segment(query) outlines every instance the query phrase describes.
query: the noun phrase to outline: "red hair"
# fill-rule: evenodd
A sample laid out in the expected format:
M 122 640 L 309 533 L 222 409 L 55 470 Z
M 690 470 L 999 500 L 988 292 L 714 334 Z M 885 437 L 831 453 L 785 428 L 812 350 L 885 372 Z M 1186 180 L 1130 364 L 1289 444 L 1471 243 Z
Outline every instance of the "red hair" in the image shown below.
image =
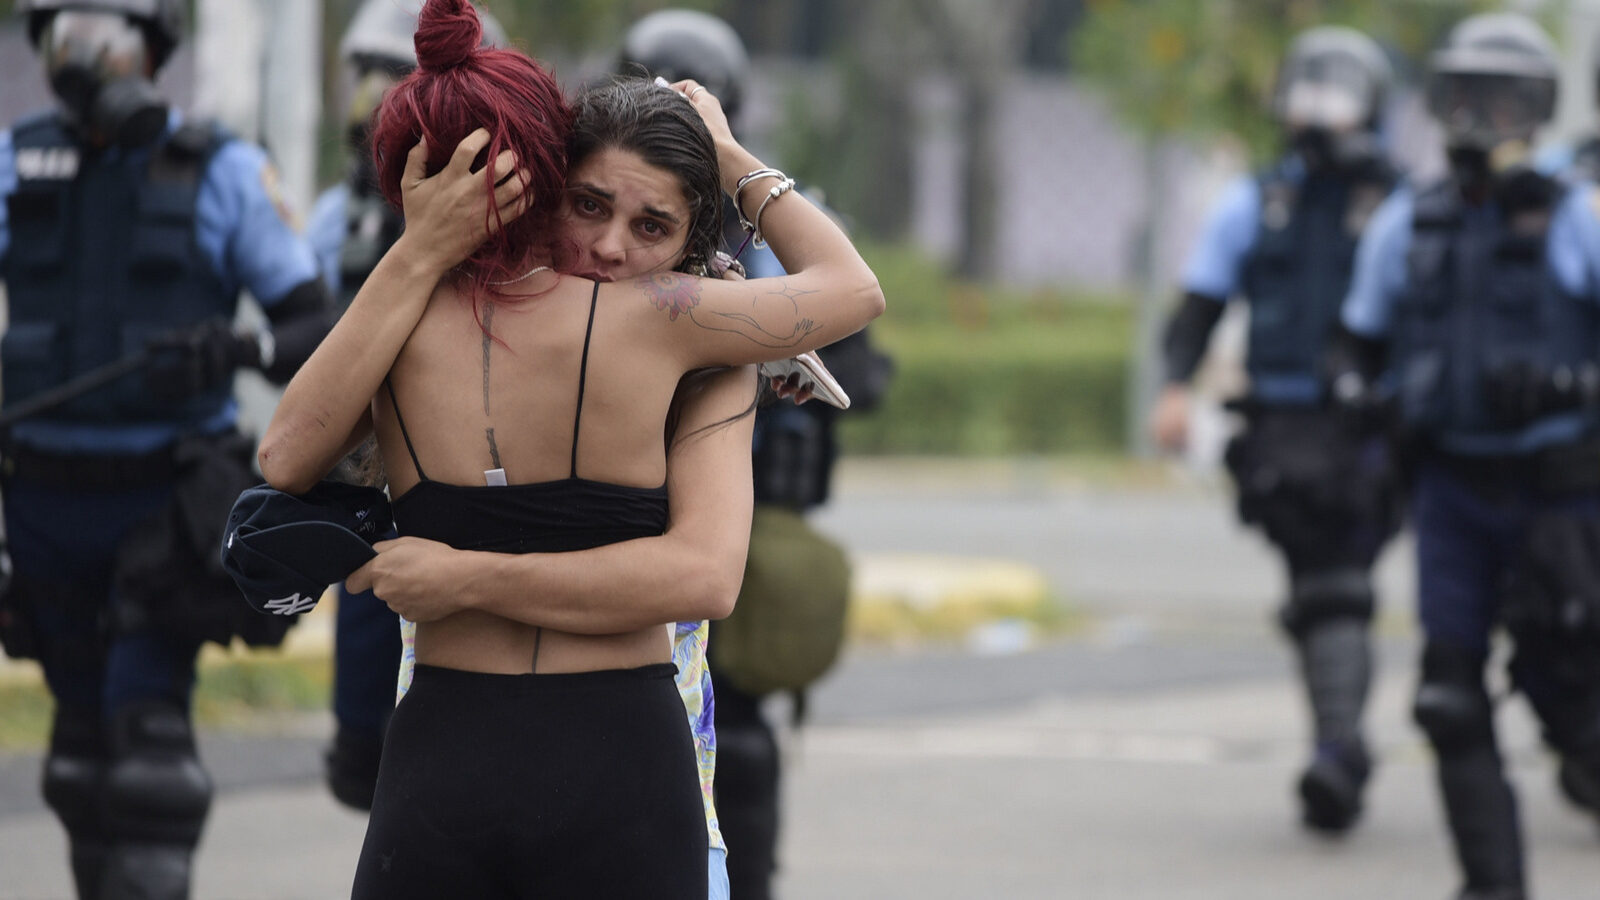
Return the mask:
M 408 152 L 419 140 L 426 139 L 428 151 L 426 172 L 429 176 L 444 168 L 461 140 L 481 126 L 490 132 L 490 142 L 473 165 L 483 167 L 485 191 L 492 194 L 495 183 L 509 173 L 496 173 L 491 162 L 506 148 L 516 153 L 516 166 L 529 172 L 530 211 L 496 232 L 469 257 L 473 298 L 495 295 L 492 282 L 506 282 L 526 273 L 530 253 L 551 243 L 564 189 L 567 164 L 566 147 L 575 116 L 552 75 L 539 63 L 517 50 L 481 48 L 482 26 L 470 0 L 427 0 L 420 12 L 414 41 L 419 67 L 389 91 L 373 116 L 372 146 L 380 190 L 391 204 L 401 209 L 401 182 Z M 490 222 L 499 219 L 491 203 Z

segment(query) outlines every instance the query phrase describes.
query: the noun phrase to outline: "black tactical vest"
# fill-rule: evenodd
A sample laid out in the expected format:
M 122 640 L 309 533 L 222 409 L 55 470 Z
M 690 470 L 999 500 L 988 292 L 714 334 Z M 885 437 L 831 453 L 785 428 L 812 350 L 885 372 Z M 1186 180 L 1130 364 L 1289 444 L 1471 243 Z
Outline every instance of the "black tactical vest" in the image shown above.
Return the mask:
M 1241 289 L 1250 305 L 1250 325 L 1245 368 L 1254 380 L 1263 376 L 1319 379 L 1321 358 L 1338 319 L 1349 286 L 1357 244 L 1368 219 L 1393 186 L 1387 174 L 1361 180 L 1316 171 L 1296 182 L 1277 169 L 1259 178 L 1261 203 L 1258 234 L 1241 272 Z
M 1450 444 L 1516 436 L 1494 422 L 1484 401 L 1486 376 L 1505 365 L 1525 361 L 1547 368 L 1593 360 L 1600 356 L 1600 310 L 1593 304 L 1564 292 L 1547 262 L 1550 215 L 1559 207 L 1564 192 L 1553 189 L 1554 202 L 1546 208 L 1524 212 L 1509 222 L 1497 207 L 1468 211 L 1457 182 L 1448 179 L 1416 197 L 1406 290 L 1395 305 L 1393 328 L 1393 367 L 1398 377 L 1397 394 L 1404 422 L 1414 433 Z
M 12 130 L 19 185 L 7 202 L 12 242 L 1 266 L 7 286 L 10 320 L 0 348 L 5 407 L 94 369 L 142 351 L 151 337 L 217 317 L 233 318 L 238 297 L 218 277 L 196 240 L 196 199 L 207 161 L 226 138 L 213 124 L 192 122 L 162 140 L 152 151 L 119 154 L 113 158 L 82 148 L 54 112 L 23 120 Z M 136 373 L 39 416 L 41 420 L 89 423 L 194 423 L 219 413 L 231 396 L 228 386 L 187 400 L 164 401 L 151 396 Z

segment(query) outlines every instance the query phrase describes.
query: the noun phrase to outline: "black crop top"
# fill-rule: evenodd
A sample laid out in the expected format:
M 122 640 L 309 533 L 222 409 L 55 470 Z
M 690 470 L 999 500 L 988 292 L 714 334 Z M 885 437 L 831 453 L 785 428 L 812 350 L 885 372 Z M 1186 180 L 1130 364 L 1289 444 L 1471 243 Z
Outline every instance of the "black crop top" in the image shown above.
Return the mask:
M 398 424 L 420 481 L 393 503 L 394 521 L 400 534 L 440 541 L 455 548 L 515 553 L 580 550 L 636 538 L 662 535 L 668 523 L 667 487 L 643 488 L 596 481 L 576 477 L 577 449 L 587 363 L 599 284 L 594 285 L 582 355 L 569 478 L 507 486 L 457 485 L 427 479 L 402 419 L 392 385 L 386 382 Z

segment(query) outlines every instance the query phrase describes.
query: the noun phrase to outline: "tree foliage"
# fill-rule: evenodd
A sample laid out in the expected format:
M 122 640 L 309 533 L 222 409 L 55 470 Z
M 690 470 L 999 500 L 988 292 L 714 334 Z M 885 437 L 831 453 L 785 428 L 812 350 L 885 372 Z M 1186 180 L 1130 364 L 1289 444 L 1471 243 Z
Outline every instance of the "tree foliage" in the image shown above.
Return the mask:
M 1321 24 L 1349 25 L 1377 38 L 1406 71 L 1408 60 L 1420 60 L 1452 24 L 1470 14 L 1500 5 L 1489 0 L 1138 0 L 1087 0 L 1085 19 L 1070 41 L 1077 72 L 1100 85 L 1129 124 L 1146 136 L 1233 134 L 1259 155 L 1273 151 L 1276 140 L 1274 125 L 1261 113 L 1271 91 L 1279 61 L 1295 34 Z

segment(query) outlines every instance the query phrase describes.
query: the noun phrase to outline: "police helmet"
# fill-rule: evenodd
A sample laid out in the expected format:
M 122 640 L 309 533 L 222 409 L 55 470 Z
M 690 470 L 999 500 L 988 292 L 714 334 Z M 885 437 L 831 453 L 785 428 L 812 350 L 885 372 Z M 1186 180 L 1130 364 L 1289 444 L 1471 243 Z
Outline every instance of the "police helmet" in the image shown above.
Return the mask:
M 366 0 L 355 15 L 340 41 L 340 58 L 358 71 L 384 69 L 400 75 L 416 68 L 417 62 L 414 41 L 422 0 Z M 477 10 L 482 28 L 484 47 L 506 47 L 510 40 L 500 22 L 480 6 Z
M 37 48 L 44 27 L 55 13 L 65 11 L 99 12 L 123 14 L 140 25 L 146 36 L 153 66 L 158 71 L 181 40 L 185 13 L 183 0 L 15 0 L 14 11 L 26 17 L 30 39 Z
M 1529 141 L 1535 132 L 1553 117 L 1558 90 L 1559 58 L 1552 41 L 1536 23 L 1521 14 L 1497 13 L 1472 16 L 1454 27 L 1443 46 L 1431 56 L 1427 97 L 1429 113 L 1442 124 L 1451 147 L 1491 150 L 1510 141 Z
M 693 79 L 706 86 L 718 99 L 727 115 L 734 115 L 739 105 L 749 66 L 748 57 L 743 41 L 728 23 L 710 14 L 686 9 L 665 9 L 643 17 L 628 30 L 623 42 L 618 69 L 626 74 L 633 66 L 643 66 L 649 74 L 673 81 Z
M 1303 32 L 1294 41 L 1279 71 L 1271 106 L 1273 115 L 1284 127 L 1341 130 L 1377 127 L 1393 78 L 1392 66 L 1382 48 L 1371 38 L 1355 29 L 1339 26 L 1322 26 Z

